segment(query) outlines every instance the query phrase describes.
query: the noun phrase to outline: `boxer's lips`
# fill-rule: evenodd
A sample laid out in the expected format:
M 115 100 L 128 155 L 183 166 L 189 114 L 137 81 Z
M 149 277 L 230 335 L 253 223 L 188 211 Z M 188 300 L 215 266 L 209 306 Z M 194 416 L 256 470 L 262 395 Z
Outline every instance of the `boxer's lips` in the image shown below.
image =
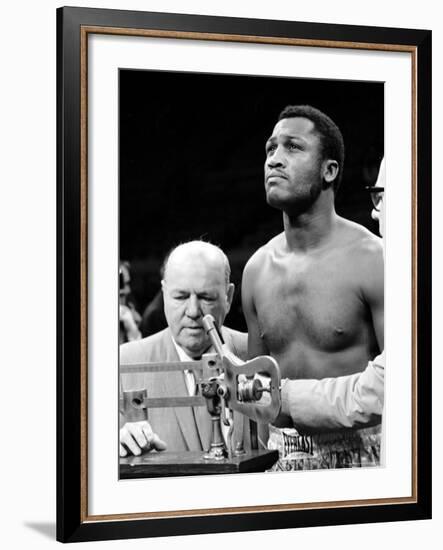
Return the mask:
M 286 180 L 288 179 L 286 175 L 282 173 L 278 172 L 273 172 L 269 174 L 268 174 L 266 178 L 266 181 L 272 183 L 271 179 L 272 180 L 284 179 Z

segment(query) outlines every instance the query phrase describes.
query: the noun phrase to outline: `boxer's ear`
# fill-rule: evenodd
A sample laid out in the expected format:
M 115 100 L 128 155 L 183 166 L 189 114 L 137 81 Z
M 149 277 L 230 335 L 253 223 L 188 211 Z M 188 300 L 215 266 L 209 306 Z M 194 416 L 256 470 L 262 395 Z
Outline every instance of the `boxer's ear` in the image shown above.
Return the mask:
M 323 161 L 322 167 L 322 171 L 323 181 L 327 184 L 327 188 L 333 185 L 333 183 L 338 176 L 339 170 L 339 166 L 337 161 L 329 159 Z

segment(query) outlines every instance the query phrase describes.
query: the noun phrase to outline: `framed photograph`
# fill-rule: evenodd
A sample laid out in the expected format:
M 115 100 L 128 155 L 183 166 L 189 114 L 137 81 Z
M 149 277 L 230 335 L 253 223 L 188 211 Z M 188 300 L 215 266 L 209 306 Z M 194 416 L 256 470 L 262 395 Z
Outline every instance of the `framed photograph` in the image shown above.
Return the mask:
M 431 31 L 78 8 L 61 8 L 57 10 L 58 136 L 58 406 L 57 539 L 66 542 L 431 518 Z M 369 391 L 362 387 L 369 369 L 378 374 Z

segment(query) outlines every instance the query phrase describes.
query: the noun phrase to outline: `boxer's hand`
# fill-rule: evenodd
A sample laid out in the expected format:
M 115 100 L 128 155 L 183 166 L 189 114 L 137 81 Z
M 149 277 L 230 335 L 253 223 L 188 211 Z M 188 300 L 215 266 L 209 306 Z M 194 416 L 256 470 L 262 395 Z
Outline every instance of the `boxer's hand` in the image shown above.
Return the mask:
M 166 449 L 166 443 L 160 439 L 158 435 L 154 433 L 149 423 L 145 420 L 143 421 L 126 423 L 120 430 L 120 457 L 126 457 L 128 453 L 128 450 L 134 455 L 138 456 L 144 452 L 148 452 L 152 450 L 162 451 Z

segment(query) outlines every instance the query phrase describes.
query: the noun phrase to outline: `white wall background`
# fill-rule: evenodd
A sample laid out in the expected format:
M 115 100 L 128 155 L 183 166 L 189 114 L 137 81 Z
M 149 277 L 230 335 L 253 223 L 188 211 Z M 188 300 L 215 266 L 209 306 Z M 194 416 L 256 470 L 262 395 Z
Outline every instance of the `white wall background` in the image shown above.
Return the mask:
M 55 48 L 55 8 L 64 4 L 55 1 L 33 2 L 8 3 L 2 8 L 0 104 L 0 185 L 1 193 L 0 208 L 2 316 L 1 325 L 3 356 L 1 386 L 2 421 L 2 439 L 0 491 L 1 516 L 0 542 L 4 548 L 45 548 L 55 545 L 55 293 L 55 131 L 56 127 Z M 127 0 L 84 2 L 77 0 L 76 5 L 86 6 L 276 19 L 433 29 L 434 97 L 441 98 L 443 94 L 441 69 L 443 19 L 438 15 L 438 2 L 404 0 L 401 4 L 374 0 L 365 9 L 360 2 L 317 0 L 307 3 L 279 0 L 261 4 L 248 0 L 217 0 L 211 3 L 200 0 Z M 442 491 L 442 472 L 439 462 L 443 447 L 438 433 L 443 404 L 438 394 L 443 378 L 435 348 L 436 364 L 434 372 L 434 520 L 428 521 L 214 535 L 95 543 L 96 547 L 141 548 L 149 544 L 149 548 L 235 548 L 245 544 L 257 548 L 300 547 L 337 549 L 349 544 L 363 550 L 394 543 L 404 550 L 420 547 L 439 535 L 443 518 Z M 443 279 L 438 237 L 442 231 L 442 217 L 437 209 L 443 201 L 441 182 L 437 180 L 439 154 L 443 144 L 441 134 L 434 130 L 434 282 Z M 440 285 L 434 284 L 434 343 L 438 340 L 442 325 L 436 313 L 442 297 Z M 442 121 L 442 102 L 434 102 L 434 121 Z

